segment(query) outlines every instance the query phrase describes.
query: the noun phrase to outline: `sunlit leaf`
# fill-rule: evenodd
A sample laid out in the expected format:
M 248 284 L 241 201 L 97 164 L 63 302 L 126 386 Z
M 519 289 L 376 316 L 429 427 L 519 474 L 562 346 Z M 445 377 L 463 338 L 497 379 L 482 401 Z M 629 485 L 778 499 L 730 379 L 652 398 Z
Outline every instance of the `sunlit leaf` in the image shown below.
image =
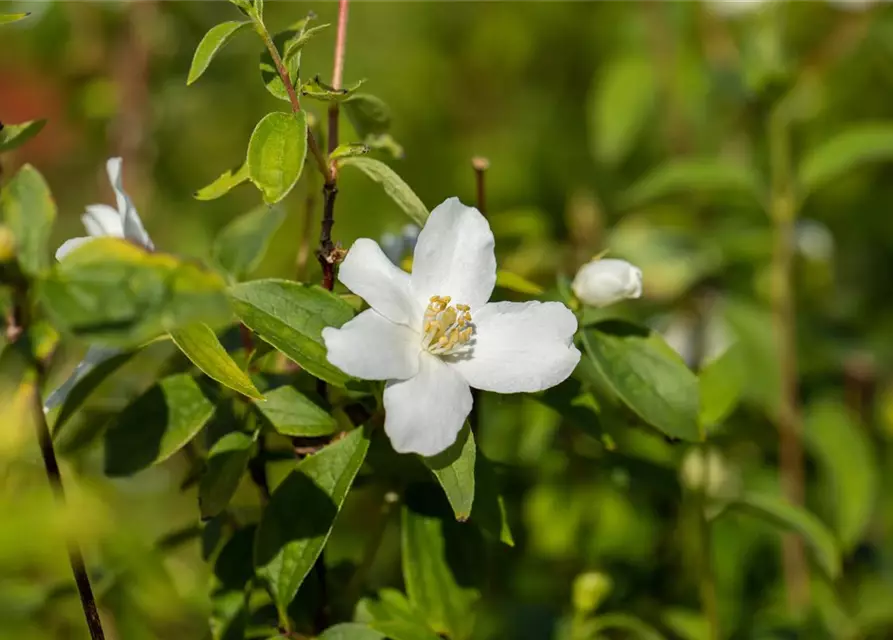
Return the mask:
M 857 124 L 822 143 L 806 155 L 799 168 L 798 179 L 804 196 L 837 179 L 847 172 L 872 162 L 893 161 L 893 123 L 875 123 L 871 124 Z
M 255 542 L 255 562 L 258 572 L 269 585 L 274 602 L 280 611 L 284 611 L 322 551 L 339 511 L 368 450 L 369 438 L 364 428 L 359 428 L 300 462 L 297 466 L 277 487 L 262 514 Z
M 194 195 L 196 199 L 205 201 L 216 199 L 228 193 L 231 189 L 248 180 L 249 175 L 247 162 L 237 169 L 228 171 L 224 173 L 208 185 L 198 190 Z
M 208 31 L 197 46 L 188 74 L 187 85 L 194 83 L 206 70 L 215 56 L 221 49 L 240 29 L 251 24 L 249 21 L 230 21 L 216 25 Z
M 622 194 L 620 204 L 625 208 L 638 207 L 659 199 L 671 196 L 690 196 L 702 194 L 742 194 L 761 201 L 761 189 L 758 177 L 749 167 L 717 158 L 688 158 L 669 161 L 653 170 Z
M 370 150 L 368 145 L 361 143 L 348 143 L 340 145 L 329 154 L 330 160 L 360 156 L 367 154 Z
M 264 396 L 258 391 L 248 375 L 232 359 L 222 345 L 213 329 L 202 323 L 195 323 L 177 329 L 170 334 L 173 341 L 188 359 L 209 377 L 247 397 L 261 400 Z
M 382 185 L 387 195 L 417 224 L 424 225 L 429 213 L 424 204 L 406 183 L 387 165 L 375 159 L 362 157 L 350 157 L 339 160 L 338 164 L 342 167 L 350 166 L 357 168 L 374 181 Z
M 121 347 L 131 347 L 194 322 L 217 324 L 231 317 L 222 277 L 190 261 L 184 261 L 167 254 L 149 251 L 123 239 L 105 237 L 94 239 L 71 252 L 38 283 L 38 297 L 57 327 L 89 340 Z
M 131 475 L 154 464 L 164 461 L 178 451 L 197 435 L 214 413 L 214 406 L 206 397 L 194 379 L 186 374 L 177 374 L 161 380 L 117 415 L 105 435 L 105 474 L 112 476 L 122 476 Z
M 337 296 L 318 286 L 301 284 L 289 281 L 272 279 L 247 282 L 233 286 L 230 290 L 234 310 L 244 324 L 266 341 L 303 367 L 311 374 L 335 385 L 343 386 L 349 377 L 328 362 L 322 336 L 322 329 L 328 326 L 339 327 L 353 317 L 352 307 Z
M 586 354 L 603 380 L 627 406 L 644 420 L 668 436 L 696 442 L 702 438 L 698 424 L 699 402 L 698 379 L 672 350 L 666 345 L 658 334 L 626 323 L 609 321 L 601 323 L 582 332 Z
M 309 37 L 328 25 L 321 25 L 307 30 L 308 23 L 315 17 L 312 13 L 306 17 L 294 23 L 287 29 L 277 34 L 273 38 L 274 44 L 281 57 L 289 76 L 290 81 L 293 87 L 298 84 L 301 65 L 301 55 L 303 47 Z M 287 90 L 268 50 L 264 50 L 260 57 L 260 65 L 261 76 L 265 86 L 272 95 L 284 101 L 290 100 Z
M 472 512 L 475 494 L 475 462 L 477 450 L 474 437 L 467 422 L 453 445 L 437 456 L 422 459 L 435 476 L 442 487 L 452 507 L 457 520 L 464 521 L 468 519 Z
M 363 79 L 348 87 L 337 89 L 322 82 L 319 76 L 317 76 L 301 86 L 301 94 L 314 99 L 326 102 L 342 102 L 348 99 L 364 84 Z
M 337 421 L 329 414 L 292 386 L 283 386 L 266 392 L 265 401 L 256 403 L 256 407 L 278 433 L 289 436 L 299 436 L 312 437 L 328 435 L 335 433 L 338 427 Z
M 800 534 L 811 549 L 820 568 L 833 580 L 839 575 L 841 568 L 841 560 L 839 547 L 832 533 L 811 513 L 802 507 L 790 503 L 778 496 L 766 494 L 747 493 L 730 502 L 728 510 L 752 514 L 773 524 Z
M 515 273 L 499 269 L 496 275 L 496 286 L 525 295 L 538 296 L 544 294 L 544 289 L 538 285 Z
M 212 247 L 212 256 L 215 262 L 236 278 L 241 279 L 257 268 L 264 256 L 271 240 L 285 218 L 285 212 L 282 208 L 263 206 L 238 217 L 225 227 L 217 236 Z
M 247 163 L 250 180 L 257 186 L 268 204 L 274 204 L 286 196 L 295 185 L 302 171 L 307 148 L 307 129 L 306 116 L 303 111 L 296 114 L 278 112 L 267 114 L 258 124 L 251 135 L 247 155 Z
M 233 432 L 225 435 L 216 442 L 208 454 L 207 468 L 201 478 L 199 485 L 199 504 L 202 518 L 206 519 L 217 515 L 225 509 L 236 490 L 243 475 L 247 468 L 254 444 L 255 438 L 243 432 Z
M 41 119 L 18 124 L 11 124 L 5 125 L 0 122 L 0 152 L 14 149 L 20 146 L 38 134 L 46 124 L 46 120 Z
M 25 13 L 0 14 L 0 25 L 13 23 L 24 19 L 31 15 L 30 11 Z
M 23 270 L 30 275 L 35 275 L 45 270 L 49 265 L 48 241 L 57 212 L 56 204 L 44 179 L 39 172 L 30 165 L 24 165 L 3 188 L 0 194 L 0 212 L 15 238 L 18 261 Z

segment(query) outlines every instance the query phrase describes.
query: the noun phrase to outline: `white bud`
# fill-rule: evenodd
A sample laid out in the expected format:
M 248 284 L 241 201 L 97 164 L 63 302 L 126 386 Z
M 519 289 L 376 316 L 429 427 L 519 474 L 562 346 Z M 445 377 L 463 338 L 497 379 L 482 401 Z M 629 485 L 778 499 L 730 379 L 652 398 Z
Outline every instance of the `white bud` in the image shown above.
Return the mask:
M 597 307 L 604 307 L 625 299 L 638 298 L 642 295 L 642 274 L 641 270 L 628 262 L 616 259 L 596 259 L 582 266 L 576 275 L 572 284 L 573 293 L 585 304 Z

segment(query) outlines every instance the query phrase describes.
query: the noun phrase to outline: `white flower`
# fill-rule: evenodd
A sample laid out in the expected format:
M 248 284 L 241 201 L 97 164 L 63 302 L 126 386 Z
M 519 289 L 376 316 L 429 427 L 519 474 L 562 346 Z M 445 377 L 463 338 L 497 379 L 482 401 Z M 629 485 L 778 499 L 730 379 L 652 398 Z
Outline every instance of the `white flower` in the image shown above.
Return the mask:
M 123 188 L 122 171 L 122 159 L 118 157 L 107 160 L 107 171 L 117 202 L 117 210 L 105 204 L 88 205 L 82 220 L 89 236 L 70 239 L 63 243 L 56 252 L 56 259 L 60 260 L 71 251 L 96 237 L 108 236 L 126 238 L 143 246 L 150 250 L 154 250 L 154 246 L 143 226 L 135 207 Z M 102 347 L 90 347 L 84 358 L 77 366 L 69 378 L 49 395 L 44 405 L 44 411 L 47 412 L 62 404 L 72 389 L 92 368 L 118 353 L 117 349 Z
M 470 387 L 502 393 L 536 392 L 565 381 L 581 358 L 572 341 L 578 322 L 570 310 L 558 302 L 488 303 L 496 278 L 494 239 L 487 220 L 474 208 L 467 207 L 453 197 L 434 209 L 417 239 L 411 276 L 391 263 L 374 240 L 357 239 L 340 268 L 339 279 L 354 293 L 365 299 L 371 307 L 338 329 L 329 327 L 322 331 L 330 362 L 356 378 L 388 381 L 384 391 L 385 429 L 396 452 L 433 456 L 453 444 L 473 405 Z
M 77 247 L 96 237 L 108 236 L 126 238 L 151 250 L 155 248 L 143 226 L 135 207 L 123 188 L 122 175 L 122 159 L 118 157 L 107 160 L 107 173 L 117 201 L 117 210 L 105 204 L 88 205 L 81 219 L 88 233 L 88 237 L 79 237 L 67 240 L 56 252 L 56 258 L 60 260 Z
M 582 266 L 575 276 L 572 286 L 574 294 L 584 303 L 592 306 L 601 307 L 611 305 L 624 299 L 639 298 L 642 293 L 642 273 L 640 269 L 626 261 L 614 259 L 596 259 Z

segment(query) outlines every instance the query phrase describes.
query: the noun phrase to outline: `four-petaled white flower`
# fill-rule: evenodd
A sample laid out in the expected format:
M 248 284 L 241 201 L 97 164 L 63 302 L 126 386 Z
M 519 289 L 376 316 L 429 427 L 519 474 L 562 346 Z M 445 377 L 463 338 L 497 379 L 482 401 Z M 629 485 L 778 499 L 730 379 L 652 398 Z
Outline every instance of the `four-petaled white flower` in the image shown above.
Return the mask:
M 624 299 L 639 298 L 642 293 L 642 273 L 640 269 L 623 260 L 611 259 L 595 259 L 582 266 L 573 280 L 572 289 L 577 297 L 584 303 L 592 306 L 603 307 L 620 301 Z
M 388 381 L 384 390 L 385 430 L 396 452 L 433 456 L 453 445 L 473 405 L 470 387 L 499 393 L 536 392 L 564 382 L 576 366 L 581 355 L 572 342 L 578 325 L 574 314 L 560 302 L 488 303 L 496 281 L 494 238 L 487 220 L 475 209 L 464 205 L 453 197 L 434 209 L 417 239 L 411 276 L 391 263 L 373 239 L 356 240 L 340 268 L 339 278 L 349 290 L 363 298 L 371 307 L 338 329 L 330 327 L 322 330 L 329 361 L 351 375 L 363 379 Z
M 105 204 L 87 205 L 85 214 L 81 218 L 89 236 L 69 239 L 60 246 L 55 255 L 60 260 L 71 251 L 97 237 L 107 236 L 125 238 L 143 246 L 150 250 L 154 250 L 154 246 L 143 226 L 140 218 L 131 200 L 123 188 L 122 169 L 122 158 L 118 157 L 107 160 L 107 173 L 117 201 L 117 210 Z M 44 411 L 49 411 L 62 404 L 76 383 L 95 366 L 118 353 L 117 349 L 93 346 L 89 348 L 84 358 L 65 382 L 48 396 L 44 405 Z

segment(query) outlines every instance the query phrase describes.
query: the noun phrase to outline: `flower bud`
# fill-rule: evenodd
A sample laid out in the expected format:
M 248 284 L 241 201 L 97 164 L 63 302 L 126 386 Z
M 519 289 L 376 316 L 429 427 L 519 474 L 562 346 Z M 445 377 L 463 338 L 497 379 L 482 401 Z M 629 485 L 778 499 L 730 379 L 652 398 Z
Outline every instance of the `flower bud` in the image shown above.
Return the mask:
M 639 298 L 642 293 L 642 271 L 627 261 L 615 259 L 596 259 L 582 266 L 576 275 L 572 284 L 573 293 L 585 304 L 597 307 L 608 306 L 624 299 Z
M 572 589 L 572 599 L 574 610 L 583 614 L 589 614 L 595 611 L 604 601 L 612 590 L 613 584 L 610 576 L 599 572 L 587 572 L 578 575 L 574 581 Z

